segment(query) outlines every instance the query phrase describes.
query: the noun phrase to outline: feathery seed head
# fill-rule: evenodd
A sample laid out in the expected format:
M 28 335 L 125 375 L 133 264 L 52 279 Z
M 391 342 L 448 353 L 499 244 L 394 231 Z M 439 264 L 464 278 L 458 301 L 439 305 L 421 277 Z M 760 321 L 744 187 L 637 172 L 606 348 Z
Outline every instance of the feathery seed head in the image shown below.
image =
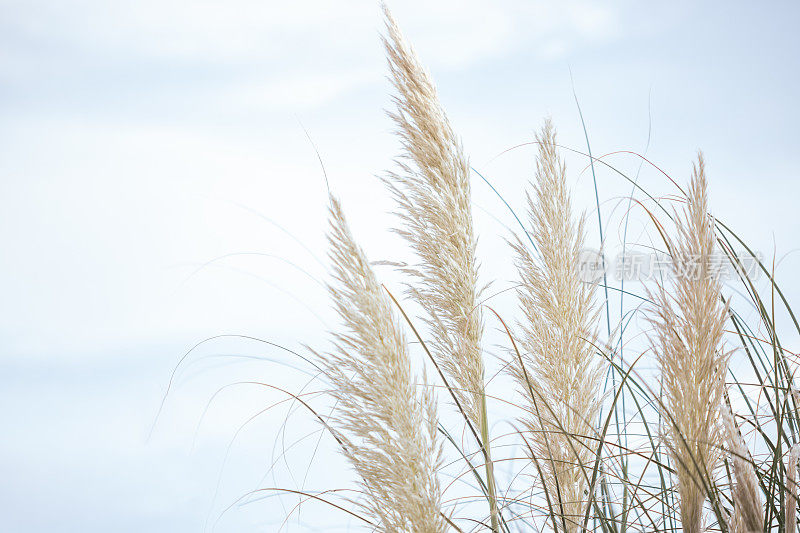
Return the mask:
M 730 406 L 726 404 L 721 408 L 722 421 L 734 469 L 735 483 L 733 490 L 734 514 L 733 520 L 734 531 L 744 533 L 756 533 L 763 528 L 763 511 L 758 480 L 753 462 L 740 431 L 734 419 Z
M 723 435 L 719 420 L 728 356 L 723 350 L 722 339 L 727 307 L 721 303 L 721 281 L 713 263 L 715 236 L 712 220 L 708 214 L 707 184 L 703 157 L 699 155 L 689 186 L 686 205 L 682 213 L 676 216 L 677 237 L 666 242 L 672 256 L 674 276 L 673 295 L 662 285 L 651 298 L 654 303 L 650 320 L 654 331 L 650 340 L 659 365 L 663 382 L 663 405 L 669 425 L 668 444 L 676 465 L 681 504 L 681 519 L 686 533 L 700 532 L 702 525 L 702 506 L 706 496 L 706 488 L 720 457 L 718 445 Z
M 406 340 L 395 318 L 385 291 L 377 280 L 363 251 L 355 243 L 338 201 L 331 197 L 330 208 L 329 255 L 333 264 L 334 283 L 329 285 L 329 292 L 344 326 L 344 332 L 334 335 L 335 351 L 321 356 L 337 407 L 330 424 L 344 444 L 344 452 L 359 475 L 366 498 L 360 505 L 376 522 L 382 532 L 421 532 L 438 533 L 447 530 L 441 511 L 441 497 L 437 474 L 441 461 L 441 448 L 437 435 L 436 401 L 432 393 L 423 386 L 423 393 L 417 391 L 418 384 L 412 374 Z
M 521 282 L 518 292 L 524 319 L 520 326 L 521 360 L 515 360 L 510 370 L 530 404 L 530 415 L 521 421 L 531 435 L 531 459 L 539 462 L 547 475 L 546 488 L 555 510 L 560 516 L 556 522 L 560 530 L 575 531 L 580 529 L 586 502 L 586 471 L 591 472 L 594 453 L 591 439 L 595 431 L 595 423 L 602 401 L 602 366 L 595 355 L 597 308 L 594 302 L 595 286 L 582 280 L 579 257 L 584 241 L 583 217 L 576 223 L 573 219 L 570 195 L 566 183 L 566 169 L 558 153 L 554 127 L 548 119 L 537 138 L 539 144 L 536 175 L 532 194 L 528 194 L 529 221 L 532 239 L 539 253 L 538 261 L 520 237 L 512 243 Z
M 471 210 L 469 167 L 466 156 L 438 100 L 435 87 L 384 4 L 387 32 L 384 41 L 393 84 L 398 94 L 394 99 L 396 110 L 388 114 L 395 121 L 404 152 L 397 161 L 399 170 L 389 173 L 385 181 L 398 205 L 398 214 L 405 227 L 396 231 L 408 241 L 419 258 L 418 264 L 405 270 L 415 277 L 418 283 L 410 292 L 429 315 L 427 322 L 433 332 L 432 353 L 446 374 L 455 379 L 453 385 L 460 403 L 475 427 L 480 425 L 481 401 L 483 393 L 483 365 L 481 353 L 482 320 L 478 302 L 478 268 Z

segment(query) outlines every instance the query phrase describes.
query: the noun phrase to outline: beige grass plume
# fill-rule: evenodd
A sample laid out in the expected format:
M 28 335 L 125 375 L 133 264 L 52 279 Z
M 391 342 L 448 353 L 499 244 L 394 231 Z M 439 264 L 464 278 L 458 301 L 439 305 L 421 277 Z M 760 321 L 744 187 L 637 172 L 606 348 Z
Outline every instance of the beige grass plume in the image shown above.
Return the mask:
M 387 32 L 384 42 L 393 84 L 398 94 L 395 98 L 396 110 L 390 115 L 396 124 L 403 148 L 403 156 L 398 159 L 399 171 L 389 174 L 386 182 L 399 206 L 398 214 L 405 226 L 397 232 L 408 241 L 418 256 L 419 263 L 408 270 L 418 282 L 412 291 L 414 298 L 429 314 L 427 321 L 432 333 L 431 351 L 438 365 L 449 378 L 451 388 L 470 423 L 480 433 L 486 461 L 493 529 L 497 530 L 498 516 L 489 446 L 489 435 L 484 388 L 484 366 L 481 353 L 482 319 L 479 305 L 478 268 L 471 207 L 469 166 L 460 142 L 454 133 L 438 100 L 434 84 L 403 37 L 391 14 L 384 4 Z
M 726 404 L 722 408 L 721 413 L 724 430 L 733 465 L 735 480 L 733 491 L 734 512 L 732 522 L 732 533 L 757 533 L 763 529 L 763 511 L 758 480 L 750 455 L 740 431 L 735 422 L 730 406 Z
M 329 244 L 335 282 L 328 286 L 336 310 L 344 323 L 344 332 L 334 335 L 336 351 L 323 356 L 326 374 L 332 386 L 331 394 L 338 404 L 330 423 L 343 443 L 345 453 L 359 475 L 365 498 L 360 504 L 375 523 L 378 531 L 436 533 L 446 531 L 446 521 L 441 512 L 441 496 L 437 473 L 440 462 L 441 448 L 437 438 L 436 400 L 426 387 L 419 390 L 411 369 L 406 339 L 394 316 L 386 293 L 377 280 L 363 252 L 355 243 L 337 200 L 331 198 Z
M 539 252 L 538 261 L 520 238 L 512 244 L 521 281 L 518 291 L 524 319 L 520 325 L 521 360 L 516 360 L 511 371 L 529 402 L 529 415 L 521 421 L 531 436 L 526 435 L 532 460 L 537 461 L 545 474 L 545 484 L 559 531 L 579 531 L 587 502 L 584 492 L 593 467 L 595 443 L 595 424 L 601 404 L 602 370 L 594 345 L 598 310 L 594 302 L 595 285 L 584 280 L 580 272 L 579 257 L 584 241 L 584 218 L 575 223 L 565 175 L 565 167 L 557 152 L 555 130 L 548 119 L 537 138 L 539 148 L 533 194 L 528 194 L 529 219 L 532 230 L 531 237 Z
M 431 315 L 430 324 L 435 337 L 433 346 L 438 362 L 447 374 L 455 378 L 460 402 L 474 424 L 478 427 L 483 381 L 483 365 L 480 346 L 482 327 L 480 309 L 476 309 L 478 294 L 478 274 L 471 208 L 469 170 L 467 159 L 438 101 L 435 87 L 401 34 L 390 13 L 386 10 L 388 37 L 384 41 L 394 84 L 399 94 L 395 99 L 398 110 L 390 115 L 397 125 L 405 153 L 399 161 L 400 171 L 391 174 L 387 182 L 399 205 L 404 228 L 397 231 L 412 245 L 420 260 L 416 268 L 410 269 L 420 283 L 414 292 L 415 297 Z
M 708 214 L 707 185 L 703 158 L 700 154 L 689 185 L 686 208 L 676 219 L 677 238 L 666 240 L 672 259 L 674 277 L 673 292 L 662 286 L 652 298 L 654 302 L 651 340 L 663 381 L 662 405 L 669 423 L 667 443 L 677 472 L 681 519 L 684 533 L 697 533 L 703 529 L 702 509 L 713 471 L 719 463 L 720 448 L 724 435 L 718 419 L 724 393 L 724 382 L 728 358 L 722 347 L 723 327 L 728 309 L 721 302 L 719 272 L 715 270 L 715 235 L 712 220 Z

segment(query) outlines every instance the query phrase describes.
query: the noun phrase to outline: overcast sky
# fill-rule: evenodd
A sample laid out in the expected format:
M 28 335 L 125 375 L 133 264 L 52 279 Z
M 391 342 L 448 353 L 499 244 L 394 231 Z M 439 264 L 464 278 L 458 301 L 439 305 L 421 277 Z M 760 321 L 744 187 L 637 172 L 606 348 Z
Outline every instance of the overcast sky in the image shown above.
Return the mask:
M 147 440 L 173 367 L 194 343 L 218 334 L 245 334 L 292 347 L 320 341 L 333 320 L 325 297 L 325 180 L 305 129 L 320 153 L 332 188 L 342 199 L 358 238 L 376 260 L 404 257 L 394 236 L 387 238 L 389 200 L 376 177 L 390 167 L 398 145 L 384 111 L 390 104 L 377 1 L 144 1 L 135 2 L 0 0 L 0 475 L 0 529 L 11 532 L 200 531 L 249 490 L 266 485 L 275 436 L 286 412 L 261 418 L 224 454 L 238 426 L 278 396 L 264 391 L 225 391 L 194 435 L 207 401 L 223 384 L 256 378 L 299 391 L 307 377 L 281 365 L 297 363 L 280 351 L 246 341 L 223 340 L 203 346 L 181 373 L 151 437 Z M 626 150 L 644 153 L 675 179 L 686 182 L 697 149 L 703 148 L 709 163 L 712 210 L 763 252 L 780 258 L 798 247 L 798 60 L 798 4 L 787 2 L 672 2 L 650 8 L 639 2 L 458 1 L 390 3 L 397 19 L 437 82 L 443 102 L 474 164 L 518 207 L 534 164 L 531 148 L 502 151 L 530 140 L 546 116 L 553 116 L 563 144 L 583 150 L 586 145 L 572 90 L 578 95 L 594 155 Z M 509 260 L 502 247 L 509 215 L 485 185 L 476 182 L 474 192 L 486 276 L 505 281 Z M 269 500 L 227 510 L 215 531 L 272 531 L 283 518 L 282 506 Z M 630 187 L 608 171 L 598 175 L 602 214 L 610 219 Z M 595 218 L 593 189 L 582 159 L 570 166 L 577 204 Z M 799 301 L 796 253 L 778 264 L 790 301 Z M 673 193 L 659 172 L 645 166 L 640 179 L 660 194 Z M 635 174 L 639 159 L 617 154 L 608 160 Z M 296 436 L 318 429 L 301 415 L 294 416 Z M 275 362 L 213 357 L 226 354 L 265 357 Z M 310 452 L 301 447 L 294 458 L 305 468 Z M 285 468 L 274 482 L 292 483 Z M 332 514 L 331 523 L 346 526 L 346 518 Z M 289 530 L 304 530 L 302 518 L 291 523 Z

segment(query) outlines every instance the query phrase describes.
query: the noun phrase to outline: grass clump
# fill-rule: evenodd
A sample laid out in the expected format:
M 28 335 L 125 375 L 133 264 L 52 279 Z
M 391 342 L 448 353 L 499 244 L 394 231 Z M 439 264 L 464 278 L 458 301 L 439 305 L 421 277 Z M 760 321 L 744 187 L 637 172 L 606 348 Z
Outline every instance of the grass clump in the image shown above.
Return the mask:
M 302 402 L 323 425 L 356 474 L 359 495 L 339 498 L 331 491 L 286 490 L 358 517 L 366 529 L 389 532 L 510 531 L 651 531 L 794 532 L 796 528 L 799 394 L 794 381 L 795 357 L 783 344 L 777 314 L 799 336 L 800 326 L 771 269 L 726 223 L 710 215 L 705 161 L 699 156 L 685 190 L 669 176 L 670 195 L 658 195 L 606 160 L 557 144 L 555 128 L 548 119 L 537 138 L 536 172 L 528 198 L 527 224 L 503 201 L 524 231 L 510 239 L 509 254 L 516 261 L 517 328 L 483 300 L 471 197 L 471 169 L 464 150 L 437 97 L 435 86 L 385 6 L 385 48 L 395 94 L 391 116 L 403 149 L 385 182 L 397 205 L 398 231 L 415 255 L 416 262 L 402 269 L 408 276 L 408 298 L 421 310 L 418 318 L 378 282 L 363 251 L 355 244 L 338 201 L 331 198 L 329 243 L 333 277 L 328 291 L 343 328 L 333 333 L 334 349 L 307 361 L 321 372 L 332 413 L 326 417 Z M 670 258 L 669 276 L 617 286 L 581 275 L 581 256 L 586 240 L 586 216 L 575 216 L 562 155 L 566 150 L 585 158 L 632 188 L 627 204 L 642 212 L 656 238 L 643 245 Z M 503 333 L 499 373 L 514 383 L 494 390 L 488 377 L 485 320 L 495 317 Z M 619 299 L 620 319 L 614 328 L 610 322 L 611 297 L 600 298 L 598 289 Z M 720 259 L 733 268 L 735 290 L 724 283 L 718 269 Z M 435 369 L 435 382 L 417 378 L 414 364 Z M 439 387 L 453 409 L 441 410 L 433 386 Z M 417 361 L 406 331 L 428 359 Z M 599 335 L 601 319 L 607 319 L 607 339 Z M 514 430 L 500 433 L 497 425 L 506 424 Z M 637 301 L 626 311 L 623 301 Z

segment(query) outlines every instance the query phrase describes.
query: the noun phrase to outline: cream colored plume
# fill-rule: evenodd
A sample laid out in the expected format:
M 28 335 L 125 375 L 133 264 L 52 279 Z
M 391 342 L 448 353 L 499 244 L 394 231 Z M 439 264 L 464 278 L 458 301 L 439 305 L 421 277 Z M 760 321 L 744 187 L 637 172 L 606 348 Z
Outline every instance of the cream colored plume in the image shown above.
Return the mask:
M 410 293 L 427 313 L 427 322 L 432 333 L 431 352 L 438 366 L 448 378 L 448 384 L 468 422 L 479 433 L 485 462 L 492 529 L 498 531 L 499 515 L 490 449 L 490 439 L 484 387 L 484 367 L 481 348 L 483 325 L 479 301 L 478 268 L 471 206 L 469 165 L 459 140 L 454 133 L 438 100 L 435 87 L 384 4 L 387 32 L 384 42 L 393 84 L 397 92 L 395 111 L 389 114 L 394 121 L 403 147 L 403 154 L 397 161 L 400 170 L 390 173 L 385 181 L 398 205 L 403 227 L 395 230 L 408 241 L 420 260 L 407 270 L 417 281 Z
M 537 461 L 545 473 L 545 483 L 559 531 L 579 531 L 588 499 L 584 493 L 594 464 L 596 444 L 595 426 L 602 399 L 603 366 L 595 348 L 598 310 L 594 302 L 595 285 L 584 280 L 581 274 L 579 260 L 584 241 L 584 218 L 576 222 L 573 217 L 570 195 L 566 184 L 565 167 L 558 154 L 553 124 L 548 119 L 537 138 L 539 148 L 533 194 L 528 194 L 529 222 L 532 230 L 531 237 L 538 251 L 538 259 L 534 257 L 524 241 L 518 238 L 513 245 L 520 278 L 519 296 L 524 319 L 520 325 L 521 362 L 518 358 L 510 368 L 529 404 L 526 408 L 529 414 L 521 421 L 530 436 L 526 435 L 532 460 Z
M 682 526 L 685 533 L 696 533 L 703 530 L 702 510 L 714 469 L 719 465 L 721 443 L 724 436 L 719 420 L 728 358 L 722 347 L 723 330 L 727 309 L 721 302 L 721 284 L 715 262 L 715 234 L 712 220 L 708 213 L 707 186 L 703 159 L 701 154 L 694 168 L 683 213 L 676 215 L 677 238 L 667 241 L 673 264 L 674 281 L 672 293 L 663 286 L 651 297 L 654 302 L 651 340 L 663 381 L 662 404 L 668 426 L 667 442 L 677 473 Z
M 734 512 L 732 533 L 757 533 L 762 530 L 764 522 L 761 497 L 758 480 L 752 460 L 743 438 L 735 421 L 729 405 L 723 405 L 722 410 L 722 419 L 734 469 L 735 483 L 733 489 Z
M 411 369 L 406 339 L 394 316 L 387 294 L 376 278 L 362 250 L 355 244 L 338 202 L 331 197 L 329 243 L 335 281 L 328 287 L 334 305 L 344 325 L 344 332 L 334 335 L 336 351 L 322 356 L 326 375 L 332 387 L 330 395 L 336 400 L 336 409 L 329 422 L 343 444 L 344 452 L 360 477 L 365 499 L 358 501 L 380 532 L 446 532 L 446 521 L 441 513 L 441 496 L 437 473 L 440 463 L 441 448 L 437 438 L 437 416 L 435 399 L 429 389 L 415 380 Z
M 388 36 L 384 41 L 393 83 L 398 93 L 395 112 L 390 114 L 397 126 L 404 153 L 398 161 L 400 170 L 391 174 L 386 181 L 399 206 L 399 211 L 404 227 L 397 230 L 412 246 L 419 258 L 417 266 L 409 270 L 419 281 L 413 292 L 416 299 L 430 315 L 429 323 L 434 336 L 432 350 L 441 368 L 453 379 L 459 401 L 475 427 L 479 427 L 483 388 L 483 365 L 481 351 L 482 323 L 478 300 L 478 268 L 475 252 L 476 245 L 471 210 L 469 167 L 466 157 L 438 101 L 435 87 L 405 40 L 390 13 L 384 6 Z

